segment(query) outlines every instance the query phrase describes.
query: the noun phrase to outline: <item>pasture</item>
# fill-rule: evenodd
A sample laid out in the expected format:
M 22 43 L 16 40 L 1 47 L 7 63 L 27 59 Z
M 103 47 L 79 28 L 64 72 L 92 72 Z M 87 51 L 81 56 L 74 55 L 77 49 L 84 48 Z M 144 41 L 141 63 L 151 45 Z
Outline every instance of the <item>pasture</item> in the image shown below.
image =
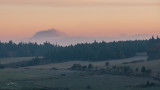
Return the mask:
M 149 78 L 131 77 L 127 76 L 113 75 L 103 74 L 105 75 L 98 75 L 93 73 L 95 72 L 87 72 L 64 70 L 56 70 L 38 69 L 2 69 L 4 70 L 0 70 L 0 89 L 27 89 L 25 90 L 32 89 L 45 89 L 43 88 L 49 89 L 53 89 L 58 88 L 63 90 L 67 89 L 72 90 L 88 90 L 87 86 L 88 88 L 89 86 L 91 90 L 159 90 L 160 87 L 159 86 L 160 82 L 158 81 L 153 80 Z M 139 87 L 139 85 L 141 85 L 145 84 L 148 80 L 157 84 L 158 86 L 146 88 Z
M 147 60 L 147 56 L 143 55 L 145 56 L 137 56 L 130 58 L 125 59 L 111 60 L 98 61 L 94 62 L 88 61 L 71 61 L 59 63 L 48 64 L 46 65 L 42 65 L 27 67 L 30 68 L 35 68 L 39 69 L 42 68 L 49 69 L 53 67 L 57 68 L 58 69 L 65 69 L 70 68 L 73 64 L 77 64 L 86 65 L 91 64 L 95 65 L 93 66 L 104 67 L 106 62 L 107 62 L 111 63 L 109 64 L 113 66 L 114 65 L 120 65 L 125 62 L 129 62 L 134 61 L 142 60 L 146 61 Z
M 160 60 L 151 61 L 147 61 L 147 56 L 143 55 L 141 56 L 137 55 L 137 56 L 131 58 L 115 60 L 103 61 L 96 62 L 80 61 L 72 61 L 68 62 L 56 63 L 45 65 L 31 66 L 27 67 L 11 68 L 0 69 L 0 89 L 27 89 L 25 90 L 31 89 L 29 90 L 36 89 L 42 89 L 63 90 L 112 90 L 159 90 L 160 88 L 160 81 L 147 77 L 142 77 L 128 76 L 120 75 L 104 74 L 96 73 L 93 71 L 77 71 L 69 70 L 66 68 L 70 68 L 73 64 L 80 64 L 84 65 L 93 64 L 94 66 L 103 67 L 105 66 L 105 62 L 109 62 L 111 68 L 113 65 L 122 66 L 131 66 L 131 68 L 135 68 L 137 67 L 141 68 L 142 66 L 146 66 L 146 68 L 150 68 L 152 69 L 154 73 L 159 71 L 160 70 L 159 66 Z M 2 64 L 18 62 L 29 60 L 33 59 L 35 57 L 24 57 L 20 58 L 6 58 L 0 59 Z M 148 81 L 155 84 L 157 86 L 149 87 L 143 87 L 143 85 L 145 85 L 147 81 Z M 123 63 L 127 62 L 138 61 L 140 60 L 144 60 L 144 62 L 133 63 L 123 64 Z M 54 70 L 52 69 L 53 67 L 58 69 L 59 70 Z
M 12 58 L 0 58 L 1 65 L 2 64 L 15 63 L 16 62 L 27 61 L 31 60 L 35 57 L 14 57 Z

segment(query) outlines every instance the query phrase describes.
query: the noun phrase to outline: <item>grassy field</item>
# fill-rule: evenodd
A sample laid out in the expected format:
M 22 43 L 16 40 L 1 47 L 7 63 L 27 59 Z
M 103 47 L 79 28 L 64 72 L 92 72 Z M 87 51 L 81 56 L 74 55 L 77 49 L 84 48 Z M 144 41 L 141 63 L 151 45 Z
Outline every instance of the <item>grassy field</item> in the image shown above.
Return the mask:
M 16 62 L 27 61 L 31 60 L 35 57 L 16 57 L 14 58 L 0 58 L 1 65 L 2 64 L 15 63 Z
M 148 69 L 152 69 L 153 74 L 154 73 L 156 73 L 160 72 L 160 60 L 154 60 L 150 61 L 147 61 L 143 62 L 135 63 L 126 64 L 126 66 L 130 66 L 134 69 L 138 67 L 140 70 L 142 66 L 144 66 Z
M 147 81 L 148 80 L 157 84 L 158 85 L 160 84 L 160 82 L 153 80 L 149 78 L 131 77 L 127 76 L 113 75 L 103 74 L 105 75 L 98 75 L 91 72 L 85 72 L 77 71 L 79 72 L 67 70 L 56 70 L 39 69 L 41 70 L 35 69 L 27 69 L 29 70 L 23 69 L 2 69 L 4 70 L 0 70 L 0 89 L 27 89 L 36 88 L 40 89 L 45 88 L 59 88 L 63 89 L 65 88 L 69 88 L 69 90 L 88 90 L 87 87 L 88 86 L 89 86 L 93 89 L 90 90 L 159 90 L 160 88 L 159 86 L 147 88 L 138 87 L 137 85 L 141 85 L 146 83 Z
M 139 68 L 139 70 L 143 67 L 141 66 L 145 66 L 148 69 L 152 69 L 153 74 L 156 73 L 160 72 L 160 60 L 155 60 L 149 61 L 147 60 L 147 56 L 143 55 L 145 56 L 137 56 L 130 58 L 124 59 L 114 60 L 100 61 L 96 62 L 82 61 L 73 61 L 60 63 L 56 63 L 44 65 L 32 66 L 27 68 L 40 69 L 50 69 L 54 67 L 58 69 L 60 69 L 64 70 L 71 67 L 74 64 L 79 64 L 84 65 L 93 64 L 94 66 L 103 67 L 105 66 L 105 62 L 109 62 L 110 64 L 110 66 L 116 65 L 117 66 L 129 66 L 135 70 L 137 68 Z M 132 63 L 126 64 L 122 64 L 126 62 L 138 61 L 140 60 L 144 60 L 144 62 Z
M 54 89 L 58 88 L 61 90 L 69 89 L 70 90 L 88 90 L 87 87 L 91 88 L 91 90 L 160 90 L 160 82 L 151 78 L 147 77 L 142 77 L 128 76 L 120 75 L 102 74 L 98 74 L 92 71 L 77 71 L 67 70 L 67 68 L 70 68 L 73 64 L 78 63 L 82 64 L 83 65 L 93 64 L 95 66 L 104 67 L 106 61 L 93 62 L 81 61 L 70 61 L 72 62 L 54 63 L 55 64 L 42 65 L 26 67 L 13 69 L 12 68 L 0 69 L 0 89 L 27 89 L 25 90 L 32 89 Z M 131 58 L 118 60 L 110 60 L 106 62 L 109 62 L 111 66 L 115 65 L 119 66 L 123 65 L 130 66 L 133 68 L 139 67 L 140 69 L 142 66 L 146 66 L 146 68 L 150 68 L 155 72 L 159 72 L 160 68 L 159 66 L 160 60 L 151 61 L 147 61 L 147 56 L 143 55 L 141 56 L 136 56 Z M 33 59 L 32 58 L 34 57 L 24 57 L 20 58 L 6 58 L 0 59 L 2 64 L 16 62 Z M 144 88 L 143 89 L 141 85 L 147 84 L 145 83 L 149 80 L 149 81 L 154 83 L 158 86 Z M 121 64 L 125 62 L 137 61 L 139 60 L 144 60 L 144 62 L 125 64 Z M 54 67 L 60 70 L 52 70 L 50 69 Z
M 134 57 L 125 59 L 113 60 L 109 60 L 105 61 L 107 60 L 95 62 L 83 61 L 72 61 L 60 63 L 56 63 L 44 65 L 32 66 L 28 68 L 35 68 L 39 69 L 42 68 L 49 69 L 53 67 L 57 68 L 58 69 L 65 69 L 69 68 L 74 64 L 79 64 L 84 65 L 93 64 L 95 66 L 101 67 L 105 66 L 105 63 L 108 62 L 111 64 L 109 65 L 120 65 L 125 62 L 129 62 L 133 61 L 144 60 L 146 61 L 147 60 L 147 56 L 136 56 Z

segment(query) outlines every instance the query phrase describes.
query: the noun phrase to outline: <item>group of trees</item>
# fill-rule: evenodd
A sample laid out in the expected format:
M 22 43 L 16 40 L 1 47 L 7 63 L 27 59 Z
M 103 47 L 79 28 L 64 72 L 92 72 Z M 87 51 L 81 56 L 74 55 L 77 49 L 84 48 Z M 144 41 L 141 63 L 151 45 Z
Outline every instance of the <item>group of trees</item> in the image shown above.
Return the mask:
M 129 41 L 125 41 L 103 42 L 105 41 L 99 42 L 99 43 L 95 41 L 96 42 L 90 43 L 86 43 L 78 44 L 73 46 L 73 45 L 63 47 L 59 47 L 56 49 L 52 50 L 52 51 L 47 53 L 44 57 L 53 61 L 54 62 L 61 61 L 78 60 L 83 61 L 81 60 L 93 61 L 102 60 L 117 59 L 121 59 L 135 56 L 137 54 L 135 53 L 147 52 L 147 53 L 149 56 L 148 60 L 149 59 L 159 59 L 160 57 L 160 39 L 157 35 L 157 38 L 152 37 L 151 39 L 147 40 L 136 40 L 132 41 L 128 40 Z
M 144 66 L 142 66 L 139 70 L 138 66 L 136 69 L 135 67 L 135 70 L 129 66 L 123 66 L 109 65 L 109 62 L 107 62 L 106 61 L 105 66 L 95 66 L 92 64 L 84 65 L 78 64 L 74 64 L 68 69 L 75 70 L 79 70 L 83 71 L 92 70 L 90 71 L 94 70 L 99 71 L 104 74 L 107 73 L 118 74 L 116 73 L 123 74 L 134 75 L 138 75 L 143 76 L 141 75 L 146 76 L 150 76 L 152 73 L 152 69 L 148 69 Z
M 45 44 L 30 43 L 32 42 L 26 43 L 21 42 L 17 44 L 11 41 L 8 42 L 0 42 L 0 58 L 11 57 L 21 57 L 36 56 L 42 56 L 49 51 L 55 48 L 56 47 L 58 46 L 51 44 L 47 42 L 43 43 Z
M 76 70 L 91 70 L 95 67 L 91 64 L 82 66 L 81 64 L 73 64 L 71 68 L 69 69 Z
M 153 36 L 151 40 L 150 38 L 150 45 L 147 52 L 148 52 L 148 54 L 149 58 L 147 59 L 151 60 L 156 59 L 160 59 L 160 39 L 157 35 L 157 39 L 154 39 Z
M 140 71 L 138 67 L 135 69 L 135 71 L 129 66 L 113 66 L 112 69 L 114 69 L 114 70 L 119 72 L 120 70 L 120 72 L 129 73 L 137 73 L 135 74 L 142 73 L 144 75 L 151 75 L 152 71 L 152 69 L 146 69 L 145 65 L 144 67 L 143 65 L 140 69 Z
M 53 62 L 69 61 L 74 60 L 83 60 L 94 61 L 101 60 L 116 59 L 120 59 L 125 58 L 132 57 L 136 55 L 136 53 L 145 52 L 147 52 L 149 56 L 149 59 L 156 59 L 160 58 L 160 38 L 158 37 L 156 38 L 152 37 L 151 39 L 147 40 L 139 40 L 129 41 L 131 40 L 125 41 L 119 41 L 107 42 L 101 41 L 103 42 L 98 42 L 94 41 L 93 43 L 85 43 L 73 45 L 65 46 L 60 46 L 48 43 L 48 42 L 43 43 L 45 44 L 29 43 L 22 43 L 22 42 L 17 44 L 10 41 L 6 43 L 2 42 L 0 42 L 0 58 L 7 57 L 19 57 L 38 56 L 44 56 L 45 58 L 45 60 L 49 60 Z
M 137 40 L 133 41 L 128 41 L 108 42 L 110 43 L 104 42 L 99 42 L 101 43 L 96 42 L 96 41 L 92 43 L 88 43 L 78 44 L 74 46 L 72 45 L 64 47 L 59 47 L 50 52 L 48 52 L 45 56 L 46 59 L 50 59 L 54 61 L 52 62 L 61 61 L 78 60 L 83 60 L 94 61 L 101 60 L 116 59 L 120 59 L 125 58 L 132 57 L 136 55 L 136 53 L 142 52 L 146 52 L 147 51 L 148 43 L 150 41 L 146 40 Z

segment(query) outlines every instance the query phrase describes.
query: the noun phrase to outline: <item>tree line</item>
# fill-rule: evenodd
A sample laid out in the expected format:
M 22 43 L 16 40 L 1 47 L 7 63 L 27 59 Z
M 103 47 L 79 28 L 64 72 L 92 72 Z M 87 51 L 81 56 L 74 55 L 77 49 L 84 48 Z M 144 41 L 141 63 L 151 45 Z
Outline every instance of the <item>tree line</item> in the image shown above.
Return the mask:
M 63 61 L 69 61 L 74 60 L 83 61 L 92 61 L 103 60 L 120 59 L 127 58 L 135 56 L 137 52 L 138 53 L 147 52 L 147 53 L 149 56 L 148 60 L 149 59 L 156 59 L 160 58 L 160 39 L 157 35 L 157 38 L 155 38 L 153 37 L 148 40 L 136 40 L 130 41 L 132 40 L 124 41 L 119 41 L 107 42 L 101 41 L 103 42 L 98 42 L 94 41 L 93 43 L 87 43 L 77 44 L 73 46 L 73 45 L 62 47 L 58 47 L 58 48 L 53 50 L 50 52 L 46 53 L 44 57 L 49 60 L 54 61 L 52 62 Z
M 150 40 L 150 44 L 148 48 L 147 53 L 149 57 L 148 56 L 148 60 L 151 60 L 160 59 L 160 39 L 157 35 L 157 39 L 156 40 L 153 36 Z
M 44 44 L 30 43 L 32 42 L 25 43 L 21 42 L 17 44 L 12 41 L 8 41 L 10 42 L 0 42 L 0 58 L 13 57 L 23 57 L 38 56 L 42 56 L 47 52 L 51 50 L 56 47 L 58 46 L 51 44 L 48 42 L 42 43 Z
M 44 59 L 50 61 L 55 62 L 68 61 L 75 60 L 79 60 L 84 61 L 82 60 L 92 61 L 103 60 L 116 59 L 120 59 L 132 57 L 136 55 L 136 53 L 147 52 L 147 53 L 149 56 L 148 60 L 156 59 L 160 58 L 160 39 L 157 35 L 157 38 L 152 37 L 151 39 L 147 40 L 135 40 L 119 41 L 107 42 L 101 41 L 103 42 L 98 42 L 94 41 L 93 43 L 84 43 L 73 45 L 65 46 L 55 45 L 48 42 L 46 42 L 42 44 L 33 43 L 29 42 L 30 43 L 25 43 L 21 42 L 17 44 L 11 41 L 7 42 L 0 42 L 0 58 L 11 57 L 20 57 L 39 56 L 44 56 Z
M 51 51 L 51 52 L 46 53 L 45 56 L 46 59 L 49 59 L 56 62 L 57 61 L 63 61 L 76 60 L 81 61 L 85 60 L 90 61 L 104 60 L 115 59 L 120 59 L 132 57 L 136 55 L 136 53 L 145 52 L 147 51 L 149 41 L 147 40 L 136 40 L 134 41 L 128 41 L 108 42 L 110 43 L 104 42 L 96 42 L 96 41 L 92 43 L 88 43 L 78 44 L 74 46 L 72 45 L 64 47 L 60 47 Z

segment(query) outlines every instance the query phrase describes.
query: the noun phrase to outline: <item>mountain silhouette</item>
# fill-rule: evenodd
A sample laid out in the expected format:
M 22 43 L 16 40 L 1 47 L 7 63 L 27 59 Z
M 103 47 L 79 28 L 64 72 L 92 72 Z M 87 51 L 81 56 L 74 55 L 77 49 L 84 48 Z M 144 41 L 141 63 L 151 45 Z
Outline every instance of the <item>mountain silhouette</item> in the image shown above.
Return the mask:
M 65 33 L 58 30 L 52 29 L 48 29 L 50 30 L 45 30 L 37 32 L 35 35 L 33 35 L 32 39 L 41 39 L 46 38 L 59 37 L 63 37 L 67 36 Z

